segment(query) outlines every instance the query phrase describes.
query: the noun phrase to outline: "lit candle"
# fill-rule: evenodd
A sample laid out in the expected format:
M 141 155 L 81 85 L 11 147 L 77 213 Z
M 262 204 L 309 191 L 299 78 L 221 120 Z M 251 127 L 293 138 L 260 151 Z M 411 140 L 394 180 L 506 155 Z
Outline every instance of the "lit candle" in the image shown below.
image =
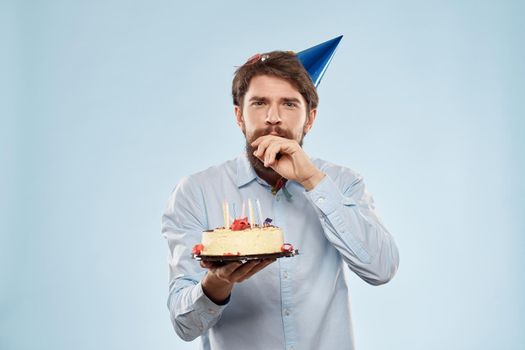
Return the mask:
M 260 225 L 262 228 L 263 224 L 263 220 L 264 220 L 263 218 L 261 206 L 259 199 L 257 199 L 256 202 L 259 218 Z
M 224 227 L 229 228 L 230 224 L 229 226 L 230 219 L 229 212 L 229 205 L 227 201 L 225 202 L 226 212 L 226 226 Z
M 249 221 L 252 228 L 254 227 L 254 216 L 253 209 L 251 201 L 251 199 L 248 199 L 249 218 Z
M 224 227 L 227 228 L 226 211 L 226 203 L 224 202 L 222 203 L 222 207 L 223 217 Z

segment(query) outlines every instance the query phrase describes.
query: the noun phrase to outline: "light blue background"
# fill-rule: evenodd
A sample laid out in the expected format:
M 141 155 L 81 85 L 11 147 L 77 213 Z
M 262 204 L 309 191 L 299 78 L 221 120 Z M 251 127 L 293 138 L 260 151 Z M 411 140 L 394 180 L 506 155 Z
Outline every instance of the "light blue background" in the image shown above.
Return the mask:
M 516 1 L 346 1 L 305 2 L 265 1 L 206 2 L 144 1 L 63 1 L 10 1 L 0 4 L 1 181 L 0 186 L 0 349 L 197 349 L 197 342 L 183 343 L 172 330 L 165 304 L 167 296 L 167 245 L 160 235 L 160 218 L 169 194 L 181 177 L 237 156 L 243 149 L 243 137 L 234 122 L 229 88 L 234 68 L 256 52 L 279 49 L 299 51 L 341 34 L 345 36 L 319 88 L 320 104 L 318 119 L 304 146 L 309 154 L 351 167 L 364 175 L 382 217 L 399 244 L 401 265 L 395 280 L 382 287 L 370 287 L 356 277 L 350 277 L 356 343 L 359 349 L 521 349 L 525 341 L 524 211 L 525 207 L 524 165 L 524 2 Z

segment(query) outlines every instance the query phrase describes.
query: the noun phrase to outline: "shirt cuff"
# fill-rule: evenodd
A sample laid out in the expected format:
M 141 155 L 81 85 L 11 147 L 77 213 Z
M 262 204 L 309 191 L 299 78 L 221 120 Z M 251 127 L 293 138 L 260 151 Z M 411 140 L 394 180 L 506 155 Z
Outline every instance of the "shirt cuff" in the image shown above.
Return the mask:
M 219 315 L 229 302 L 230 296 L 220 305 L 217 304 L 207 297 L 202 288 L 201 281 L 191 290 L 191 300 L 193 301 L 194 309 L 199 312 L 199 314 L 205 313 L 213 317 Z

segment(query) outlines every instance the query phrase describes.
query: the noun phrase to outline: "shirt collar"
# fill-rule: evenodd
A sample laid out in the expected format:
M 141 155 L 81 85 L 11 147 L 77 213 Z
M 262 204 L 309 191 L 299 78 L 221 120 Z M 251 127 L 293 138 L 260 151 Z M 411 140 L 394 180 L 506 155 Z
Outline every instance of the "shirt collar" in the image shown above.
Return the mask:
M 237 187 L 241 187 L 256 179 L 256 174 L 248 159 L 247 153 L 243 153 L 242 155 L 237 158 Z
M 247 153 L 244 153 L 237 158 L 237 184 L 238 188 L 239 188 L 247 184 L 256 179 L 260 179 L 258 181 L 262 186 L 263 182 L 266 186 L 270 186 L 266 182 L 258 177 L 248 158 Z M 282 188 L 287 198 L 291 198 L 291 195 L 286 188 L 284 184 L 291 181 L 285 181 L 275 190 L 277 191 Z M 275 194 L 275 193 L 272 189 L 272 193 Z

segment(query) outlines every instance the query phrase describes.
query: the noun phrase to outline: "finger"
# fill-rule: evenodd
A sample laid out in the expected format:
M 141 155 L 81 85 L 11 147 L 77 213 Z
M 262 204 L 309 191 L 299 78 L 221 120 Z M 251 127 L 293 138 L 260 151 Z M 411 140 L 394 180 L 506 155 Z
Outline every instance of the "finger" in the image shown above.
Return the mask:
M 263 136 L 262 136 L 260 137 L 259 137 L 252 142 L 251 143 L 250 145 L 253 147 L 259 146 L 258 145 L 261 141 L 262 137 L 265 137 Z
M 235 270 L 241 266 L 242 266 L 242 262 L 235 261 L 223 266 L 216 268 L 215 272 L 217 276 L 221 279 L 229 281 L 231 275 Z
M 266 149 L 264 157 L 264 165 L 267 167 L 275 164 L 276 156 L 282 149 L 281 150 L 282 145 L 282 141 L 278 143 L 274 143 L 272 144 Z
M 243 275 L 242 280 L 239 280 L 239 282 L 241 282 L 249 278 L 263 269 L 267 266 L 276 261 L 276 259 L 267 259 L 260 261 L 251 271 L 244 276 Z
M 258 146 L 256 152 L 256 156 L 258 156 L 261 161 L 263 161 L 263 157 L 267 148 L 271 143 L 276 141 L 273 137 L 271 138 L 267 138 L 258 144 Z
M 255 147 L 262 142 L 267 139 L 273 137 L 277 137 L 274 135 L 264 135 L 259 137 L 251 143 L 251 146 Z
M 248 279 L 272 263 L 276 261 L 276 259 L 268 259 L 262 261 L 256 266 L 247 274 L 241 279 L 237 282 L 241 282 L 247 279 Z
M 223 267 L 231 263 L 220 261 L 200 261 L 200 265 L 203 269 L 204 268 L 212 270 L 215 270 L 216 268 Z
M 229 263 L 221 268 L 224 273 L 229 274 L 233 273 L 234 271 L 243 265 L 242 263 L 238 261 L 234 261 L 234 262 Z
M 215 262 L 209 261 L 201 261 L 200 264 L 201 267 L 209 270 L 212 271 L 217 270 L 215 269 L 220 266 Z
M 233 272 L 230 276 L 230 281 L 232 282 L 236 282 L 242 278 L 247 274 L 254 268 L 257 266 L 257 261 L 251 261 L 247 263 L 246 263 Z
M 301 147 L 296 140 L 289 140 L 287 139 L 285 143 L 282 144 L 281 152 L 284 153 L 291 155 L 292 155 L 296 152 L 301 149 Z
M 257 147 L 261 144 L 263 144 L 267 145 L 272 142 L 278 140 L 282 140 L 286 138 L 274 135 L 265 135 L 258 138 L 253 142 L 251 143 L 252 147 Z
M 263 147 L 260 143 L 259 145 L 255 151 L 254 150 L 254 154 L 259 160 L 263 161 L 264 151 L 265 151 L 265 147 Z

